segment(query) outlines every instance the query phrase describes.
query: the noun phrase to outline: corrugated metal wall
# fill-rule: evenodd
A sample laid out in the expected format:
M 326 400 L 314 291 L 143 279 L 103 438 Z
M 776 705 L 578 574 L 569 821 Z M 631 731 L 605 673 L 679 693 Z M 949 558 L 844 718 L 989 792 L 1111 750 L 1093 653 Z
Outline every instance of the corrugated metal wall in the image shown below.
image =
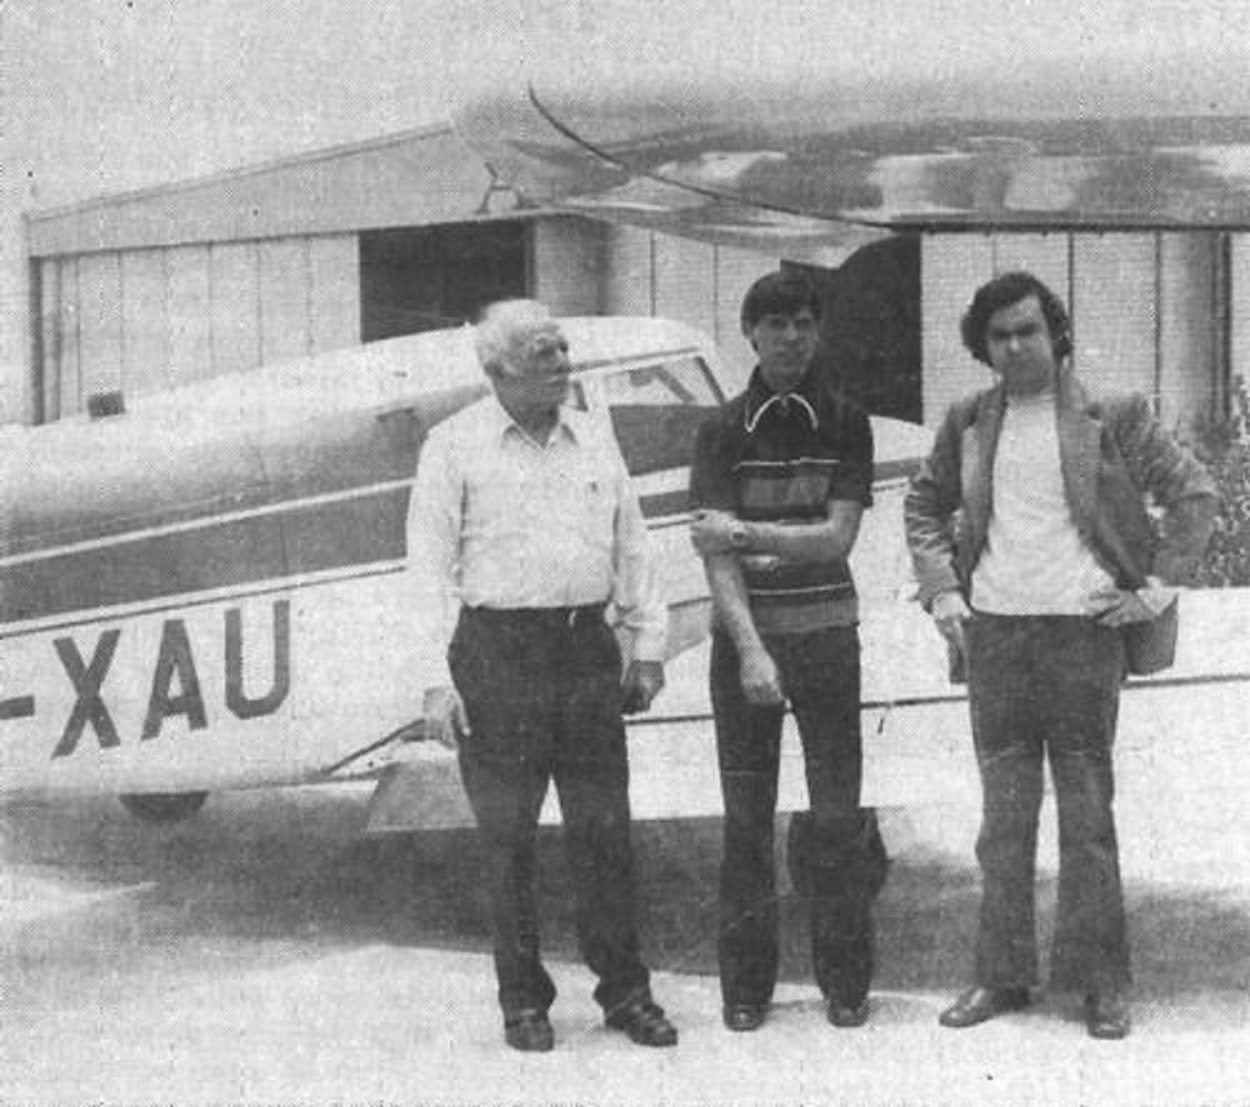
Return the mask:
M 988 370 L 971 359 L 959 338 L 959 321 L 977 286 L 999 272 L 1020 268 L 1031 270 L 1065 299 L 1073 318 L 1076 367 L 1092 392 L 1135 390 L 1152 397 L 1165 423 L 1186 430 L 1219 408 L 1225 374 L 1222 333 L 1226 313 L 1221 301 L 1222 239 L 1218 234 L 1085 233 L 1037 235 L 930 235 L 922 244 L 923 394 L 925 423 L 934 426 L 952 401 L 991 382 Z M 1250 340 L 1243 340 L 1233 359 L 1234 373 L 1250 353 Z
M 80 411 L 91 393 L 118 389 L 133 394 L 360 342 L 360 275 L 356 235 L 342 234 L 110 252 L 43 259 L 40 263 L 42 374 L 45 420 Z M 1074 314 L 1077 366 L 1092 389 L 1137 389 L 1154 398 L 1166 423 L 1183 427 L 1221 408 L 1228 371 L 1245 374 L 1250 364 L 1250 249 L 1244 236 L 1231 236 L 1225 277 L 1225 238 L 1216 234 L 1092 234 L 928 235 L 923 240 L 921 270 L 924 419 L 935 425 L 951 401 L 990 382 L 987 370 L 967 357 L 958 336 L 959 319 L 978 283 L 1008 268 L 1031 268 L 1065 298 Z M 751 282 L 779 263 L 767 254 L 709 245 L 637 229 L 566 218 L 542 218 L 533 222 L 532 291 L 563 314 L 603 313 L 669 316 L 702 328 L 718 342 L 741 384 L 754 359 L 737 329 L 740 300 Z
M 753 363 L 753 355 L 739 332 L 739 309 L 746 290 L 758 277 L 778 267 L 779 259 L 762 253 L 700 243 L 628 227 L 614 226 L 608 230 L 603 311 L 615 314 L 635 314 L 670 317 L 702 329 L 715 340 L 741 384 Z
M 40 261 L 41 316 L 40 325 L 44 418 L 49 420 L 81 410 L 92 393 L 117 390 L 135 394 L 360 342 L 358 254 L 355 235 L 334 235 L 149 249 L 49 258 Z
M 115 390 L 134 395 L 362 342 L 360 257 L 357 234 L 343 234 L 128 250 L 45 258 L 38 263 L 41 293 L 40 352 L 45 422 L 82 411 L 90 395 Z M 591 220 L 556 218 L 534 220 L 530 265 L 532 290 L 561 314 L 595 314 L 602 310 L 604 228 Z
M 552 307 L 559 315 L 593 315 L 601 312 L 606 229 L 603 224 L 580 218 L 544 218 L 532 222 L 531 257 L 531 294 Z

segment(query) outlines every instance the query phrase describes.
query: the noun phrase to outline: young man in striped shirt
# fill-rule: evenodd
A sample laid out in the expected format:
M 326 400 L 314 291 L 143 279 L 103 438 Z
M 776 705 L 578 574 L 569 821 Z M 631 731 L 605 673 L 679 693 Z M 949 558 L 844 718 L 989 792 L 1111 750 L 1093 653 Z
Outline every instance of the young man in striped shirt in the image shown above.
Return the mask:
M 700 431 L 692 473 L 693 542 L 704 561 L 713 599 L 714 625 L 710 679 L 725 816 L 718 947 L 725 1025 L 732 1030 L 752 1031 L 764 1023 L 777 977 L 778 931 L 773 846 L 782 722 L 787 700 L 796 717 L 804 751 L 811 812 L 796 815 L 790 827 L 790 865 L 796 888 L 810 900 L 814 969 L 834 1026 L 858 1026 L 865 1021 L 872 963 L 871 900 L 884 878 L 885 856 L 872 814 L 861 811 L 860 659 L 856 594 L 847 561 L 872 492 L 873 450 L 869 420 L 862 410 L 834 393 L 813 364 L 818 340 L 820 304 L 812 285 L 799 274 L 776 272 L 757 280 L 744 299 L 740 325 L 760 360 L 745 392 L 728 402 Z

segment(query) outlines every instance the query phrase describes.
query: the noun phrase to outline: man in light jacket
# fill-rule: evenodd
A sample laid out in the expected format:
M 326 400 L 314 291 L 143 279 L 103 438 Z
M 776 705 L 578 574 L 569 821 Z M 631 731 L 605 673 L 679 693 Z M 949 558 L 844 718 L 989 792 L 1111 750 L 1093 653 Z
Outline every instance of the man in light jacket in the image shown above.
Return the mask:
M 966 664 L 973 734 L 983 789 L 983 819 L 976 850 L 983 878 L 974 985 L 941 1015 L 942 1025 L 960 1029 L 1026 1006 L 1038 975 L 1034 912 L 1035 854 L 1045 758 L 1049 759 L 1059 818 L 1059 892 L 1051 973 L 1051 986 L 1081 993 L 1090 1036 L 1117 1040 L 1129 1033 L 1129 955 L 1113 811 L 1113 744 L 1128 636 L 1165 628 L 1176 592 L 1199 561 L 1218 505 L 1214 485 L 1202 466 L 1161 427 L 1144 396 L 1127 394 L 1092 403 L 1070 368 L 1071 337 L 1067 311 L 1054 293 L 1030 273 L 1000 275 L 978 289 L 961 325 L 965 345 L 998 378 L 993 387 L 952 405 L 905 501 L 906 528 L 924 605 L 953 650 Z M 1162 528 L 1151 524 L 1148 501 L 1163 509 Z

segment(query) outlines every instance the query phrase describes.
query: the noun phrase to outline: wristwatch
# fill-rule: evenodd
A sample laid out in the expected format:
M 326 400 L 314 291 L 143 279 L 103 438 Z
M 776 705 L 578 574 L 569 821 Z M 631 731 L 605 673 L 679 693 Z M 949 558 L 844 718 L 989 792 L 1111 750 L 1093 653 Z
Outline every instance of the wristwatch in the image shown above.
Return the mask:
M 745 549 L 748 545 L 749 539 L 747 525 L 739 520 L 733 524 L 730 530 L 729 535 L 730 544 L 734 549 L 739 550 Z

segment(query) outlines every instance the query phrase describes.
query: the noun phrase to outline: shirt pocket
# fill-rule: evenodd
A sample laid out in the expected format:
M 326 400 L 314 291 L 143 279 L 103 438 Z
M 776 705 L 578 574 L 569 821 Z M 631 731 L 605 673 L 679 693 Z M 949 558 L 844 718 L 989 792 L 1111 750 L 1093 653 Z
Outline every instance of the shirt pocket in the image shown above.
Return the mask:
M 611 547 L 615 529 L 616 491 L 614 483 L 609 476 L 585 465 L 573 465 L 562 469 L 559 475 L 558 488 L 554 490 L 559 499 L 557 507 L 570 529 L 574 529 L 582 541 L 597 548 Z

